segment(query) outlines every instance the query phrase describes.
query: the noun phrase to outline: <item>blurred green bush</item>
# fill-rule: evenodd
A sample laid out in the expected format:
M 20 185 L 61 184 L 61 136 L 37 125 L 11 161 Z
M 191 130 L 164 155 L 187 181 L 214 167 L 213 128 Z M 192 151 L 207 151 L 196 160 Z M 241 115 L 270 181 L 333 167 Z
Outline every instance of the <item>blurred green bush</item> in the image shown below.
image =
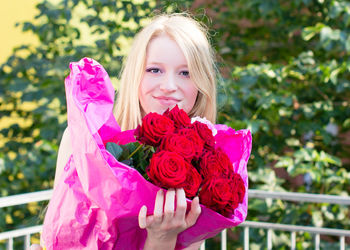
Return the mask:
M 350 2 L 343 0 L 307 0 L 285 1 L 266 0 L 162 1 L 61 0 L 58 4 L 44 1 L 36 6 L 40 12 L 35 21 L 19 24 L 24 31 L 33 32 L 41 41 L 40 46 L 24 45 L 17 48 L 0 69 L 0 117 L 10 117 L 14 121 L 0 131 L 1 148 L 0 155 L 0 184 L 1 196 L 52 188 L 58 145 L 66 124 L 66 108 L 64 90 L 64 79 L 69 73 L 69 62 L 76 61 L 85 56 L 93 58 L 103 65 L 112 78 L 113 84 L 118 85 L 117 77 L 130 40 L 151 15 L 161 12 L 174 12 L 187 10 L 209 27 L 209 34 L 218 56 L 218 67 L 222 77 L 218 77 L 218 123 L 224 123 L 236 129 L 249 128 L 253 134 L 253 150 L 249 165 L 250 188 L 280 191 L 291 191 L 343 195 L 348 196 L 350 191 L 350 26 Z M 349 209 L 338 205 L 316 204 L 304 204 L 251 200 L 249 207 L 248 220 L 264 220 L 272 222 L 350 229 Z M 0 232 L 37 223 L 33 218 L 39 214 L 40 206 L 24 211 L 25 207 L 15 207 L 0 211 Z M 288 248 L 287 234 L 277 232 L 274 236 L 274 246 L 279 249 Z M 266 233 L 258 230 L 251 233 L 257 248 L 266 246 Z M 301 249 L 313 246 L 309 234 L 299 234 L 298 238 L 304 240 L 297 247 Z M 238 237 L 242 237 L 238 229 L 233 229 L 230 243 L 232 247 L 239 247 Z M 328 238 L 327 245 L 338 239 Z

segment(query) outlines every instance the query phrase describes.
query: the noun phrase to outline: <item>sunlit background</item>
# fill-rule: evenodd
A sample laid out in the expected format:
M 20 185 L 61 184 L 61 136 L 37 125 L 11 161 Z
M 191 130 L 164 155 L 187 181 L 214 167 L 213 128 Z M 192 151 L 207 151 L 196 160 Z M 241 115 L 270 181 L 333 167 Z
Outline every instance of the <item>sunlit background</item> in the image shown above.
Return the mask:
M 34 35 L 29 32 L 23 33 L 20 27 L 15 26 L 17 22 L 26 21 L 31 21 L 35 18 L 33 17 L 39 13 L 35 8 L 36 4 L 40 2 L 37 0 L 14 0 L 10 1 L 3 1 L 4 3 L 0 9 L 0 35 L 3 39 L 0 39 L 0 64 L 4 63 L 6 59 L 10 56 L 14 48 L 21 45 L 25 43 L 30 44 L 38 44 L 38 40 Z

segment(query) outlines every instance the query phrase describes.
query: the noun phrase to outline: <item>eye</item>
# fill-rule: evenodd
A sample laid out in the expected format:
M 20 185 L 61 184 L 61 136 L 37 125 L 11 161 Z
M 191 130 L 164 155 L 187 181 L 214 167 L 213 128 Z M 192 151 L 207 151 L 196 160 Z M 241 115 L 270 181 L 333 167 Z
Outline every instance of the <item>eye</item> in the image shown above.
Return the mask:
M 190 75 L 189 71 L 185 70 L 183 71 L 182 72 L 181 70 L 180 75 L 186 76 L 184 77 L 189 77 Z
M 161 70 L 158 68 L 153 67 L 151 68 L 146 69 L 146 72 L 155 73 L 153 74 L 161 73 Z

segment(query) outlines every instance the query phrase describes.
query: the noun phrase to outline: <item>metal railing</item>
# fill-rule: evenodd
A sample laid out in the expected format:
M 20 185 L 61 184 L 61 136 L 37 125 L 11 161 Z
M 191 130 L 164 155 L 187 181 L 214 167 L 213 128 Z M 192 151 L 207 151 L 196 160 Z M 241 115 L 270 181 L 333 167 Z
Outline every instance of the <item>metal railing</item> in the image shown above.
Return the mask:
M 288 231 L 291 235 L 290 245 L 292 250 L 294 250 L 296 246 L 296 232 L 307 232 L 314 235 L 315 247 L 316 250 L 320 250 L 320 235 L 327 235 L 339 237 L 339 242 L 340 250 L 345 250 L 345 238 L 350 236 L 350 230 L 327 228 L 281 224 L 275 223 L 247 221 L 239 225 L 239 226 L 244 228 L 244 250 L 249 250 L 249 232 L 250 228 L 258 228 L 267 230 L 267 249 L 272 250 L 272 235 L 273 231 Z M 287 192 L 276 192 L 257 190 L 249 190 L 248 195 L 249 199 L 257 198 L 258 199 L 278 199 L 286 201 L 303 202 L 336 204 L 350 206 L 350 197 L 337 196 L 331 195 L 312 194 Z M 4 207 L 8 207 L 25 204 L 32 202 L 44 201 L 50 199 L 52 195 L 52 190 L 45 190 L 47 191 L 42 191 L 5 197 L 0 198 L 0 208 Z M 30 245 L 30 235 L 41 232 L 42 226 L 40 225 L 11 231 L 0 233 L 0 241 L 6 240 L 7 244 L 7 249 L 12 250 L 13 248 L 13 241 L 15 238 L 24 237 L 24 249 L 29 249 Z M 227 230 L 221 231 L 221 249 L 223 250 L 227 249 Z M 201 245 L 201 250 L 205 250 L 205 242 Z
M 350 237 L 350 230 L 317 227 L 272 223 L 264 222 L 246 221 L 238 226 L 244 228 L 244 250 L 249 250 L 249 228 L 258 228 L 267 230 L 267 249 L 271 250 L 273 246 L 272 243 L 272 231 L 288 231 L 291 235 L 290 245 L 292 250 L 296 249 L 296 232 L 306 232 L 314 235 L 315 246 L 315 250 L 320 250 L 320 235 L 339 236 L 339 250 L 345 250 L 345 237 Z M 260 199 L 278 199 L 286 201 L 318 203 L 323 203 L 345 205 L 350 206 L 350 197 L 316 194 L 286 192 L 276 192 L 257 190 L 249 190 L 248 195 L 249 199 L 257 198 Z M 227 249 L 227 232 L 225 229 L 221 234 L 221 250 Z M 200 250 L 205 250 L 205 244 L 203 244 Z
M 326 228 L 303 226 L 280 224 L 275 223 L 259 222 L 246 221 L 239 226 L 244 227 L 244 248 L 245 250 L 249 249 L 249 228 L 260 228 L 267 229 L 267 248 L 268 250 L 272 249 L 272 234 L 273 230 L 284 231 L 289 231 L 291 234 L 291 249 L 294 250 L 296 246 L 296 232 L 307 232 L 315 235 L 315 249 L 318 250 L 320 249 L 320 235 L 324 235 L 339 236 L 340 250 L 345 250 L 345 237 L 350 237 L 350 230 Z M 270 192 L 259 190 L 249 190 L 249 199 L 254 198 L 265 199 L 269 198 L 282 200 L 287 201 L 301 202 L 322 203 L 345 205 L 350 206 L 350 197 L 338 196 L 332 195 L 312 194 L 304 193 L 282 192 Z
M 23 194 L 9 196 L 0 198 L 0 208 L 13 206 L 25 204 L 32 202 L 36 202 L 49 200 L 52 196 L 53 190 L 44 190 L 46 191 L 41 191 Z M 37 225 L 39 226 L 34 226 L 0 233 L 0 241 L 7 240 L 7 249 L 12 250 L 14 244 L 13 240 L 16 238 L 24 237 L 24 244 L 23 248 L 27 250 L 30 248 L 30 238 L 32 234 L 39 233 L 42 229 L 42 225 Z

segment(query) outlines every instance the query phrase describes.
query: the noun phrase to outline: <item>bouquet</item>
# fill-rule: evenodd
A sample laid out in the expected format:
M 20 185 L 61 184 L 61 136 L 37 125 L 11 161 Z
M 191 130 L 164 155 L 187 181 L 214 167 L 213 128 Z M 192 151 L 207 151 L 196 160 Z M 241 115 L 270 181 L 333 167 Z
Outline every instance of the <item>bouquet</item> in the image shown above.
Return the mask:
M 173 138 L 165 136 L 164 139 L 158 141 L 154 136 L 146 137 L 150 131 L 145 120 L 138 130 L 122 131 L 115 119 L 113 113 L 114 97 L 115 91 L 106 71 L 99 63 L 89 58 L 85 58 L 70 64 L 71 71 L 65 82 L 67 105 L 68 128 L 70 133 L 72 152 L 62 174 L 59 178 L 48 206 L 43 226 L 42 237 L 44 245 L 48 250 L 55 249 L 142 249 L 148 232 L 138 226 L 138 216 L 141 206 L 146 205 L 148 211 L 153 211 L 156 195 L 160 188 L 167 185 L 157 174 L 161 169 L 153 169 L 154 161 L 165 161 L 160 150 L 173 146 Z M 185 161 L 185 168 L 192 169 L 193 174 L 183 174 L 180 182 L 187 191 L 187 196 L 199 195 L 201 199 L 201 213 L 195 225 L 187 229 L 178 235 L 176 249 L 181 249 L 195 242 L 212 237 L 224 229 L 236 226 L 245 220 L 247 213 L 247 191 L 248 187 L 247 164 L 251 150 L 251 135 L 249 130 L 236 130 L 220 124 L 212 125 L 202 120 L 189 122 L 185 115 L 185 126 L 178 125 L 183 113 L 179 111 L 178 119 L 171 118 L 174 127 L 173 132 L 189 138 L 192 142 L 194 153 L 186 150 L 192 147 L 181 147 L 189 141 L 175 142 L 175 153 L 167 149 L 172 155 L 181 151 L 182 157 L 178 161 Z M 119 157 L 114 157 L 106 148 L 107 142 L 117 142 L 123 149 Z M 158 133 L 168 129 L 164 123 L 155 122 Z M 233 171 L 227 169 L 220 163 L 228 163 L 227 156 Z M 145 166 L 143 174 L 132 166 Z M 147 117 L 150 121 L 160 116 L 151 115 Z M 168 113 L 169 118 L 178 111 L 173 110 Z M 167 170 L 178 165 L 169 163 Z M 203 123 L 207 124 L 212 133 L 204 127 Z M 134 133 L 142 143 L 138 145 Z M 244 182 L 244 190 L 241 184 L 239 175 Z M 232 185 L 236 194 L 231 196 Z M 187 206 L 191 205 L 191 199 L 187 199 Z M 126 150 L 133 145 L 137 147 L 130 150 Z M 189 182 L 198 183 L 188 187 Z M 138 146 L 142 147 L 132 155 Z M 203 146 L 202 152 L 198 146 Z M 194 134 L 195 129 L 199 137 Z M 229 181 L 222 181 L 227 177 Z
M 138 142 L 123 145 L 119 145 L 118 142 L 111 142 L 107 143 L 106 148 L 118 161 L 123 162 L 134 168 L 139 172 L 148 180 L 158 186 L 164 188 L 184 188 L 185 193 L 187 198 L 191 199 L 198 195 L 200 199 L 200 203 L 225 216 L 229 216 L 240 203 L 242 203 L 246 192 L 244 183 L 240 175 L 234 172 L 232 164 L 229 158 L 225 152 L 216 146 L 215 138 L 214 137 L 217 132 L 213 125 L 209 121 L 204 118 L 196 117 L 191 120 L 184 110 L 179 109 L 177 105 L 171 110 L 168 109 L 163 115 L 155 113 L 149 113 L 142 120 L 142 124 L 138 126 L 134 133 Z

